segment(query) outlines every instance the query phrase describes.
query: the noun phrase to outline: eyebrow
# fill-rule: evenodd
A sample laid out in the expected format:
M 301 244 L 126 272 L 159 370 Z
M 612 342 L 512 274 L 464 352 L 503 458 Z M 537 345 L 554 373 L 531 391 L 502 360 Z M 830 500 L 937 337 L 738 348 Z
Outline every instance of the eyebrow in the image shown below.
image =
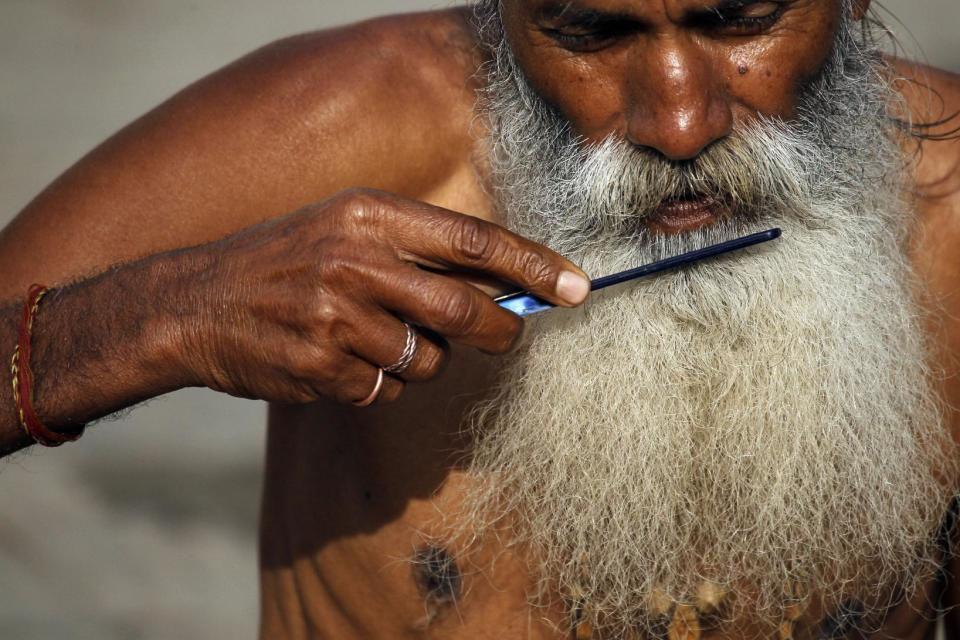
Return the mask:
M 537 9 L 537 16 L 543 19 L 562 19 L 581 24 L 590 25 L 616 21 L 641 21 L 642 17 L 635 14 L 623 11 L 606 11 L 579 6 L 576 0 L 550 0 Z M 688 10 L 688 16 L 694 18 L 706 16 L 719 16 L 727 12 L 766 2 L 775 2 L 779 4 L 784 4 L 786 0 L 720 0 L 708 6 L 692 8 Z
M 748 7 L 757 4 L 772 2 L 776 4 L 786 4 L 785 0 L 721 0 L 713 6 L 691 9 L 690 13 L 695 15 L 708 13 L 718 15 L 727 12 Z
M 737 9 L 766 2 L 774 2 L 778 4 L 782 3 L 782 0 L 720 0 L 715 6 L 707 8 L 709 10 L 726 10 Z
M 636 15 L 621 11 L 606 11 L 578 6 L 576 2 L 571 0 L 558 1 L 554 0 L 546 3 L 537 9 L 537 16 L 546 19 L 563 19 L 582 24 L 598 24 L 611 21 L 634 21 L 638 19 Z

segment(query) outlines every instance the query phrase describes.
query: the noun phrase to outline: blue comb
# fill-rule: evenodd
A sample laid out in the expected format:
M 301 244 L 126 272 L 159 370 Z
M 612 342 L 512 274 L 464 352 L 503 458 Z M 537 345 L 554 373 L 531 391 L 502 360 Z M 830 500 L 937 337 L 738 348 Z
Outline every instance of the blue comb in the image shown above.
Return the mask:
M 727 253 L 770 241 L 780 237 L 781 231 L 778 227 L 706 247 L 618 273 L 591 280 L 591 291 L 595 291 L 631 280 L 687 265 L 708 258 Z M 518 291 L 493 299 L 498 305 L 523 317 L 553 308 L 556 306 L 525 291 Z

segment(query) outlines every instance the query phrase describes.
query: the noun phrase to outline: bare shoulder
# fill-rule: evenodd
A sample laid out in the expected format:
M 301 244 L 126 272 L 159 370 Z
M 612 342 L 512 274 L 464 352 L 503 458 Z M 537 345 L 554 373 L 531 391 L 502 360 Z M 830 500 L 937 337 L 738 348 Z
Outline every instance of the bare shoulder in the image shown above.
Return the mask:
M 944 376 L 945 391 L 953 406 L 960 406 L 960 311 L 960 189 L 960 75 L 914 63 L 896 60 L 893 67 L 900 77 L 897 84 L 905 100 L 918 139 L 909 143 L 912 147 L 917 222 L 911 256 L 932 305 L 931 330 L 936 337 L 936 344 L 942 347 L 941 365 L 948 374 Z M 960 442 L 960 412 L 952 412 L 953 436 Z
M 142 255 L 203 242 L 318 201 L 350 186 L 377 188 L 416 198 L 435 190 L 469 162 L 478 52 L 466 9 L 455 9 L 381 18 L 339 28 L 309 33 L 274 42 L 199 80 L 107 140 L 52 183 L 0 235 L 0 266 L 15 291 L 28 279 L 42 277 L 54 283 Z M 19 273 L 26 253 L 45 266 L 42 274 Z
M 466 8 L 383 17 L 338 28 L 302 34 L 269 44 L 196 84 L 171 102 L 197 107 L 194 122 L 209 131 L 219 128 L 210 115 L 228 115 L 219 129 L 245 146 L 245 151 L 258 154 L 272 149 L 287 167 L 324 167 L 315 175 L 291 175 L 300 184 L 316 184 L 314 192 L 299 194 L 308 200 L 345 186 L 369 186 L 414 195 L 428 183 L 441 180 L 469 142 L 468 131 L 473 112 L 478 51 Z
M 960 287 L 960 168 L 960 76 L 944 70 L 896 59 L 892 65 L 899 78 L 896 85 L 904 97 L 909 120 L 913 126 L 916 137 L 908 142 L 918 223 L 914 243 L 914 261 L 932 293 L 949 307 L 951 342 L 960 354 L 960 323 L 953 318 L 960 318 L 960 298 L 956 295 Z M 956 392 L 960 398 L 960 385 Z
M 475 95 L 475 78 L 478 65 L 477 48 L 465 9 L 440 11 L 384 17 L 332 30 L 304 34 L 273 43 L 237 63 L 239 73 L 267 81 L 272 89 L 266 97 L 278 107 L 287 109 L 291 120 L 302 119 L 305 114 L 339 125 L 347 124 L 364 131 L 385 134 L 388 140 L 420 141 L 419 150 L 424 143 L 432 143 L 432 152 L 440 151 L 465 132 L 461 121 L 471 116 Z
M 898 75 L 897 86 L 905 98 L 910 120 L 918 137 L 917 158 L 915 166 L 919 195 L 932 203 L 946 204 L 953 201 L 960 212 L 960 75 L 944 70 L 904 60 L 894 60 L 893 66 Z
M 476 97 L 476 72 L 479 65 L 478 49 L 466 9 L 457 9 L 384 17 L 332 30 L 310 33 L 278 41 L 236 63 L 243 83 L 263 83 L 265 104 L 251 106 L 275 111 L 285 126 L 294 128 L 301 141 L 314 143 L 315 157 L 329 163 L 324 173 L 336 176 L 333 182 L 320 180 L 321 192 L 349 186 L 371 186 L 415 197 L 445 178 L 470 155 L 470 131 Z

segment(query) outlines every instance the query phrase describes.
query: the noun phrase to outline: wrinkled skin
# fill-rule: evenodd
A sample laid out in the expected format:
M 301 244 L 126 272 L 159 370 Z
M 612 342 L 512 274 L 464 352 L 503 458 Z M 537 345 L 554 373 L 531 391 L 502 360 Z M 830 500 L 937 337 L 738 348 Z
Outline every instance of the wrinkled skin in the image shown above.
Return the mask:
M 585 137 L 596 142 L 613 133 L 674 160 L 691 159 L 712 143 L 730 134 L 737 122 L 747 121 L 758 114 L 790 118 L 796 107 L 797 87 L 812 78 L 824 64 L 840 16 L 838 2 L 799 0 L 788 2 L 760 2 L 725 12 L 728 23 L 720 23 L 705 9 L 714 5 L 697 0 L 666 0 L 662 2 L 598 1 L 571 4 L 565 11 L 557 12 L 558 2 L 536 1 L 505 3 L 504 24 L 513 50 L 533 87 Z M 761 20 L 744 26 L 728 24 L 735 19 Z
M 291 404 L 330 398 L 347 403 L 365 398 L 377 376 L 375 364 L 386 366 L 397 360 L 397 345 L 405 345 L 406 331 L 400 317 L 423 329 L 410 367 L 386 378 L 377 400 L 384 404 L 399 398 L 405 381 L 422 382 L 436 377 L 446 361 L 448 339 L 488 353 L 506 354 L 520 336 L 523 322 L 473 285 L 442 273 L 450 269 L 484 273 L 566 306 L 580 302 L 587 293 L 585 278 L 579 269 L 552 251 L 486 221 L 373 190 L 350 190 L 283 218 L 256 226 L 198 251 L 207 269 L 191 307 L 199 310 L 199 316 L 183 324 L 185 346 L 175 351 L 192 355 L 183 365 L 194 377 L 190 383 L 239 396 Z M 559 283 L 563 273 L 572 274 L 584 282 L 571 301 L 564 299 Z M 219 300 L 212 311 L 204 300 Z M 224 331 L 223 317 L 234 330 Z
M 112 265 L 152 256 L 65 291 L 46 308 L 37 325 L 38 407 L 52 425 L 68 416 L 94 416 L 173 388 L 199 384 L 272 402 L 261 541 L 262 638 L 552 638 L 564 612 L 530 611 L 520 557 L 490 545 L 463 572 L 455 606 L 407 562 L 430 534 L 437 500 L 455 500 L 467 478 L 457 469 L 460 412 L 489 382 L 495 356 L 513 345 L 522 326 L 461 281 L 479 275 L 526 287 L 556 301 L 559 272 L 576 269 L 552 253 L 462 215 L 496 219 L 484 185 L 483 132 L 474 110 L 480 57 L 464 10 L 454 10 L 381 20 L 278 42 L 199 82 L 105 143 L 40 194 L 0 236 L 5 299 L 18 300 L 30 282 L 64 283 Z M 840 7 L 831 0 L 785 2 L 778 22 L 760 32 L 730 34 L 702 23 L 704 0 L 581 0 L 577 7 L 626 14 L 612 41 L 560 45 L 545 29 L 583 36 L 582 29 L 544 16 L 541 0 L 511 0 L 505 14 L 507 33 L 532 84 L 589 139 L 615 132 L 673 159 L 690 158 L 757 113 L 790 117 L 799 86 L 822 65 Z M 949 375 L 959 373 L 951 355 L 960 352 L 960 251 L 960 143 L 949 141 L 916 144 L 917 228 L 912 255 L 919 274 L 941 307 L 929 327 Z M 960 78 L 901 62 L 897 69 L 937 91 L 938 99 L 918 83 L 902 83 L 916 120 L 929 121 L 960 108 Z M 418 359 L 405 377 L 388 380 L 379 405 L 362 411 L 349 405 L 372 388 L 376 364 L 389 364 L 402 351 L 404 330 L 390 314 L 402 314 L 436 331 L 422 338 Z M 921 638 L 929 628 L 923 595 L 894 612 L 883 631 L 894 638 Z M 65 371 L 70 344 L 98 345 L 98 329 L 126 349 L 99 352 L 103 361 Z M 82 311 L 94 303 L 114 314 L 107 330 L 84 320 Z M 960 376 L 947 375 L 943 391 L 953 406 L 960 406 Z M 771 2 L 740 9 L 748 17 L 763 16 Z M 97 381 L 97 401 L 84 392 L 84 377 Z M 413 269 L 413 264 L 458 272 L 457 277 Z M 6 438 L 19 438 L 12 416 L 6 416 Z M 946 601 L 960 602 L 951 583 Z M 4 317 L 8 337 L 15 311 Z

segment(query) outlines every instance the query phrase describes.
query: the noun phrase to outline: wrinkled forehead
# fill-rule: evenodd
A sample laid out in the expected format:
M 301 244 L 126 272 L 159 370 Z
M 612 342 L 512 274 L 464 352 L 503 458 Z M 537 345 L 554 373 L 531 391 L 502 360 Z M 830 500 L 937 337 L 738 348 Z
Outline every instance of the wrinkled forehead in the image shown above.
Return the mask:
M 494 14 L 501 34 L 512 46 L 519 40 L 527 40 L 543 51 L 545 42 L 536 42 L 541 35 L 555 36 L 565 30 L 568 35 L 601 34 L 610 42 L 672 43 L 678 46 L 693 45 L 709 57 L 719 50 L 751 48 L 783 53 L 801 47 L 822 47 L 824 41 L 832 42 L 845 18 L 862 18 L 871 0 L 480 0 L 490 18 Z M 601 47 L 567 47 L 572 57 L 595 52 Z
M 654 35 L 661 35 L 667 30 L 708 31 L 711 26 L 732 16 L 764 16 L 780 10 L 800 17 L 830 14 L 863 15 L 871 0 L 481 0 L 490 8 L 497 7 L 506 24 L 509 38 L 511 23 L 535 23 L 540 25 L 556 23 L 573 23 L 582 27 L 619 25 Z M 777 33 L 779 39 L 796 37 L 797 31 L 788 29 Z
M 497 4 L 508 10 L 520 10 L 527 13 L 551 17 L 587 11 L 638 18 L 645 16 L 651 18 L 663 17 L 678 20 L 701 13 L 745 8 L 754 5 L 772 4 L 783 5 L 817 5 L 833 7 L 848 6 L 859 4 L 866 6 L 865 0 L 488 0 L 492 4 Z

